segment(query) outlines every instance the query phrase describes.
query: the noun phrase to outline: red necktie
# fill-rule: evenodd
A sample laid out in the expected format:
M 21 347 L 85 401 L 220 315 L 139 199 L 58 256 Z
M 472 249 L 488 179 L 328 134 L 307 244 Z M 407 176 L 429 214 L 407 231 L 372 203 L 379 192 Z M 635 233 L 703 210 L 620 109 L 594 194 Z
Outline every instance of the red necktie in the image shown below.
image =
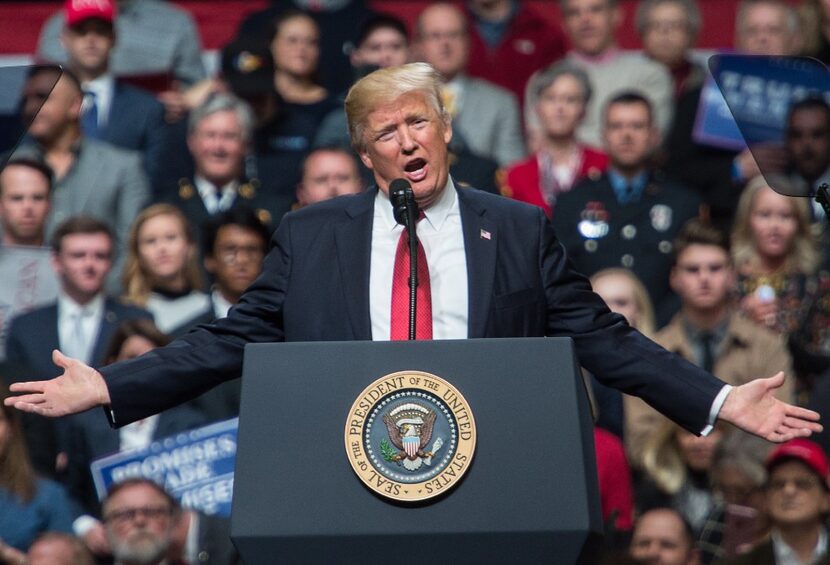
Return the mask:
M 409 336 L 409 293 L 410 255 L 409 238 L 406 228 L 401 233 L 397 248 L 394 267 L 391 305 L 390 332 L 390 340 L 406 340 Z M 418 280 L 416 314 L 416 339 L 432 339 L 432 316 L 430 274 L 423 246 L 419 240 L 417 249 L 418 257 Z M 422 211 L 420 219 L 424 217 Z

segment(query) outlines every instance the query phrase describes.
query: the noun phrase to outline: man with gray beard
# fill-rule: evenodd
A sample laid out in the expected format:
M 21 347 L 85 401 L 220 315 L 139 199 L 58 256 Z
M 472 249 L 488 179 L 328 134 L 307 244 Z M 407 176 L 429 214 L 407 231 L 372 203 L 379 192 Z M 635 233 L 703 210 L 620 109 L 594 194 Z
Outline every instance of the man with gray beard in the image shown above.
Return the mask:
M 178 507 L 174 500 L 162 487 L 147 479 L 136 478 L 114 484 L 103 503 L 102 511 L 107 535 L 112 551 L 115 565 L 176 565 L 166 558 L 171 541 L 172 530 L 178 513 Z

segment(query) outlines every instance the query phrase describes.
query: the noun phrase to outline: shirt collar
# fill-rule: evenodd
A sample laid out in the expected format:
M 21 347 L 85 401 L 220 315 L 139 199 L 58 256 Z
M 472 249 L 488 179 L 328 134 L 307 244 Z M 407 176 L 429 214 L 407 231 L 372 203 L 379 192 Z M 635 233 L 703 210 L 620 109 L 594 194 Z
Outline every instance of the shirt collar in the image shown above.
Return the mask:
M 619 203 L 635 202 L 639 201 L 648 182 L 649 176 L 648 172 L 644 171 L 636 175 L 630 179 L 624 176 L 614 169 L 609 167 L 607 174 L 617 199 Z M 627 187 L 633 188 L 633 192 L 630 197 L 626 193 Z
M 457 196 L 454 184 L 450 176 L 448 176 L 447 183 L 436 201 L 426 209 L 422 210 L 429 225 L 436 231 L 440 231 L 447 218 L 453 210 L 458 208 Z M 383 191 L 378 189 L 375 201 L 375 218 L 380 217 L 385 223 L 389 230 L 394 230 L 398 225 L 394 218 L 391 203 L 387 194 Z
M 611 62 L 618 57 L 621 52 L 618 47 L 610 47 L 598 55 L 594 56 L 578 52 L 575 50 L 571 50 L 569 54 L 572 57 L 578 62 L 589 65 L 606 64 Z
M 114 88 L 115 83 L 113 74 L 106 73 L 92 80 L 85 82 L 82 86 L 84 91 L 89 91 L 94 93 L 99 98 L 112 92 Z
M 214 288 L 211 294 L 213 305 L 214 313 L 218 318 L 226 317 L 230 309 L 233 305 L 232 303 L 226 300 L 218 288 Z
M 104 296 L 101 292 L 97 295 L 85 305 L 80 305 L 65 293 L 62 290 L 57 296 L 59 316 L 72 316 L 78 313 L 82 312 L 91 317 L 98 317 L 103 312 L 104 300 Z
M 194 183 L 200 195 L 203 199 L 215 195 L 217 187 L 212 183 L 206 179 L 198 175 L 194 176 Z M 220 196 L 227 194 L 229 192 L 235 192 L 239 185 L 239 180 L 233 180 L 219 189 Z
M 775 555 L 776 563 L 788 564 L 791 563 L 800 563 L 799 559 L 794 549 L 786 543 L 778 530 L 774 528 L 771 533 L 771 538 L 773 542 L 773 548 Z M 821 527 L 819 533 L 818 539 L 811 558 L 807 563 L 817 563 L 819 559 L 827 553 L 828 536 L 825 528 Z

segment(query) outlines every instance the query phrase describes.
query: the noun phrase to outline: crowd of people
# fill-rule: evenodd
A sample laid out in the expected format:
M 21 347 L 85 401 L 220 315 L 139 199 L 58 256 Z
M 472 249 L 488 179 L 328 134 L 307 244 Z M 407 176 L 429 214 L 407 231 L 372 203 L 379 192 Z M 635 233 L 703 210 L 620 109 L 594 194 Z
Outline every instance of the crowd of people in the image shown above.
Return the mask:
M 70 2 L 45 23 L 18 108 L 28 133 L 0 170 L 0 221 L 4 249 L 49 249 L 58 289 L 52 299 L 31 309 L 19 308 L 5 329 L 4 383 L 55 377 L 67 357 L 95 366 L 140 355 L 227 313 L 259 274 L 274 230 L 290 210 L 362 191 L 373 182 L 367 155 L 352 146 L 343 103 L 350 85 L 373 70 L 424 60 L 443 78 L 442 103 L 452 117 L 449 168 L 455 186 L 496 193 L 543 209 L 575 268 L 586 275 L 609 308 L 656 342 L 734 386 L 783 370 L 788 376 L 779 398 L 830 414 L 830 258 L 824 212 L 808 200 L 780 195 L 774 188 L 809 194 L 830 179 L 830 103 L 811 95 L 790 107 L 783 148 L 749 151 L 712 146 L 694 135 L 709 72 L 693 46 L 704 24 L 696 0 L 639 0 L 635 20 L 643 49 L 625 52 L 616 45 L 622 10 L 618 0 L 560 0 L 561 28 L 552 25 L 520 0 L 430 2 L 410 28 L 394 14 L 372 11 L 362 0 L 282 1 L 247 16 L 223 51 L 218 76 L 205 73 L 197 29 L 187 12 L 162 0 Z M 830 563 L 825 520 L 830 509 L 830 436 L 794 440 L 777 447 L 721 423 L 703 438 L 685 431 L 639 399 L 613 391 L 588 374 L 596 418 L 595 443 L 609 563 Z M 239 415 L 239 380 L 223 384 L 192 401 L 114 430 L 97 410 L 53 421 L 3 408 L 0 418 L 0 563 L 234 563 L 225 521 L 183 508 L 161 487 L 141 478 L 117 484 L 100 504 L 88 466 L 99 457 Z M 830 3 L 819 0 L 741 0 L 737 5 L 734 51 L 748 55 L 811 56 L 830 64 Z

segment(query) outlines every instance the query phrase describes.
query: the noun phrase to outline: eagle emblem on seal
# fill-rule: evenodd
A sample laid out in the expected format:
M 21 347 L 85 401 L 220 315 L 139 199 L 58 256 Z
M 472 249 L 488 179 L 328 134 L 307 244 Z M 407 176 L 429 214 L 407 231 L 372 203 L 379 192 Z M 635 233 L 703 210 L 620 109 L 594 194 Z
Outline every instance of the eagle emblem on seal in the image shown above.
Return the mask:
M 391 446 L 385 439 L 380 442 L 381 453 L 386 461 L 399 464 L 409 471 L 417 471 L 424 464 L 428 466 L 432 465 L 432 458 L 443 444 L 443 440 L 439 437 L 433 443 L 431 448 L 426 449 L 432 438 L 436 415 L 434 411 L 418 403 L 408 402 L 396 407 L 382 417 L 387 429 Z

